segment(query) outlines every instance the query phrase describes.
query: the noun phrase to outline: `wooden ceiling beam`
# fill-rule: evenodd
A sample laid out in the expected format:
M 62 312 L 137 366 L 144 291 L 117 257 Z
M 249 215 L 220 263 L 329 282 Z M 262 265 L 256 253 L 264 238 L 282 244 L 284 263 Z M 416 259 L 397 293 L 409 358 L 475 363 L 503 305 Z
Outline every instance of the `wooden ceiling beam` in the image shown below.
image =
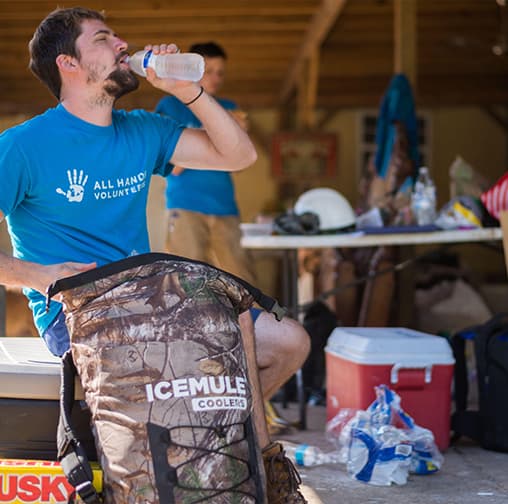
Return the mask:
M 329 32 L 336 22 L 345 5 L 348 0 L 322 0 L 321 6 L 317 10 L 313 16 L 308 29 L 294 59 L 289 68 L 287 76 L 282 85 L 279 101 L 282 105 L 287 101 L 297 82 L 300 74 L 304 65 L 304 61 L 308 59 L 315 51 L 320 49 L 321 45 Z
M 304 21 L 293 22 L 285 21 L 278 22 L 266 20 L 244 22 L 240 17 L 235 24 L 234 20 L 224 20 L 209 22 L 197 23 L 193 20 L 179 22 L 169 29 L 158 22 L 152 22 L 149 27 L 145 24 L 139 25 L 128 23 L 114 23 L 114 29 L 122 36 L 138 34 L 145 35 L 151 31 L 164 32 L 168 36 L 174 37 L 182 35 L 195 38 L 195 32 L 204 33 L 218 33 L 236 37 L 238 42 L 242 44 L 242 37 L 247 31 L 253 34 L 273 35 L 278 36 L 285 33 L 303 33 L 309 24 Z M 11 26 L 5 24 L 0 27 L 0 37 L 7 37 L 27 40 L 34 34 L 34 24 L 25 24 L 21 26 Z
M 298 129 L 313 129 L 316 123 L 315 108 L 317 99 L 317 95 L 319 75 L 319 51 L 317 48 L 314 52 L 304 63 L 298 86 L 297 115 L 297 125 Z
M 273 51 L 274 44 L 280 47 L 284 58 L 284 53 L 295 48 L 301 39 L 301 35 L 297 33 L 286 33 L 267 35 L 244 33 L 239 41 L 239 35 L 225 33 L 215 34 L 211 37 L 209 33 L 205 30 L 199 31 L 199 40 L 211 38 L 220 41 L 231 46 L 239 49 L 243 48 L 246 50 L 250 48 L 254 53 L 258 49 L 257 53 L 260 58 L 262 55 L 259 51 L 260 46 L 265 51 Z M 163 37 L 163 40 L 172 40 L 182 43 L 192 43 L 196 41 L 196 35 L 186 34 L 178 37 L 170 35 L 165 31 L 157 30 L 153 30 L 144 35 L 141 33 L 135 36 L 131 36 L 127 33 L 121 35 L 130 43 L 141 42 L 148 43 L 159 38 Z M 14 39 L 0 40 L 0 47 L 28 53 L 28 42 L 31 36 L 21 39 Z M 228 50 L 228 55 L 231 51 L 232 50 Z M 276 55 L 278 51 L 272 54 Z
M 290 119 L 284 127 L 293 127 L 297 121 L 297 98 L 300 98 L 300 123 L 313 124 L 312 109 L 318 110 L 314 127 L 321 128 L 328 112 L 351 107 L 377 107 L 394 71 L 394 16 L 395 0 L 359 0 L 348 2 L 345 7 L 335 0 L 223 0 L 122 0 L 87 0 L 87 7 L 105 10 L 109 24 L 136 49 L 151 41 L 173 40 L 185 51 L 195 40 L 215 40 L 229 51 L 228 75 L 223 94 L 238 102 L 247 110 L 279 107 L 282 87 L 289 82 L 290 90 L 283 109 Z M 494 0 L 397 0 L 405 6 L 417 5 L 418 51 L 413 64 L 418 64 L 418 106 L 466 106 L 491 107 L 508 103 L 508 58 L 493 56 L 492 49 L 499 31 L 498 8 Z M 58 4 L 48 0 L 0 0 L 0 51 L 5 55 L 0 72 L 0 113 L 37 113 L 56 103 L 50 94 L 28 70 L 28 41 L 40 20 Z M 142 81 L 139 91 L 120 99 L 118 107 L 152 108 L 162 95 Z M 398 50 L 402 59 L 406 43 L 401 35 Z M 325 5 L 336 11 L 325 11 Z M 314 50 L 319 57 L 311 58 Z M 298 85 L 298 95 L 292 91 Z M 319 67 L 319 81 L 315 80 Z M 288 70 L 295 71 L 291 78 Z M 292 70 L 296 64 L 300 69 Z
M 320 129 L 322 129 L 335 117 L 339 110 L 339 108 L 327 108 L 316 123 L 315 127 L 319 130 Z
M 496 110 L 491 106 L 486 106 L 488 107 L 484 107 L 484 109 L 489 117 L 491 118 L 500 126 L 505 130 L 505 133 L 508 133 L 508 122 L 507 118 L 502 115 Z
M 260 6 L 254 2 L 249 5 L 241 4 L 235 6 L 221 7 L 211 3 L 206 7 L 199 9 L 193 7 L 165 8 L 161 9 L 132 7 L 123 9 L 105 9 L 107 20 L 112 24 L 115 20 L 128 19 L 156 19 L 169 22 L 173 20 L 184 18 L 197 19 L 206 19 L 219 17 L 242 16 L 272 16 L 290 17 L 300 15 L 312 15 L 316 7 L 312 5 L 305 5 L 300 7 L 296 5 L 281 6 L 276 3 L 270 6 Z M 3 22 L 11 20 L 19 20 L 40 22 L 50 11 L 35 9 L 23 9 L 19 8 L 8 12 L 2 9 L 1 15 Z
M 474 16 L 483 11 L 487 13 L 491 11 L 492 3 L 475 0 L 461 0 L 458 4 L 456 0 L 451 1 L 435 0 L 424 0 L 423 2 L 419 2 L 418 9 L 419 14 L 435 15 L 439 16 L 449 14 L 456 16 Z

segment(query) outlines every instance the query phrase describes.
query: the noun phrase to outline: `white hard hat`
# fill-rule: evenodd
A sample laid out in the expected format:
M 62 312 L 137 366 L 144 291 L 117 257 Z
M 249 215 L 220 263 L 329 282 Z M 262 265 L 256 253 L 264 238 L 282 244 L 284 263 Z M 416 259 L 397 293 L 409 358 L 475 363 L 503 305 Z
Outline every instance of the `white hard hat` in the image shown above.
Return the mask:
M 294 210 L 296 214 L 301 214 L 305 212 L 311 212 L 317 214 L 319 218 L 321 232 L 331 232 L 343 230 L 355 225 L 356 221 L 356 216 L 351 206 L 345 197 L 335 190 L 330 188 L 314 188 L 302 194 L 295 203 Z

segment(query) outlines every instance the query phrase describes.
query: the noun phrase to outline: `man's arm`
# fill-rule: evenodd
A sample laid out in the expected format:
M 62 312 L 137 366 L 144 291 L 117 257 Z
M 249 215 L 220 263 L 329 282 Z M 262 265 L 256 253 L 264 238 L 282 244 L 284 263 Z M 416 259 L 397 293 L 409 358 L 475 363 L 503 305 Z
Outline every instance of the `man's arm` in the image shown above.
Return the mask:
M 23 260 L 17 259 L 0 251 L 0 284 L 19 287 L 28 287 L 36 290 L 44 294 L 48 286 L 58 279 L 73 275 L 96 267 L 96 263 L 82 264 L 84 263 L 69 262 L 47 266 Z M 4 214 L 0 211 L 0 223 L 4 218 Z
M 202 123 L 202 129 L 186 129 L 182 134 L 173 154 L 171 161 L 174 165 L 180 165 L 189 168 L 197 168 L 235 171 L 243 169 L 251 165 L 256 160 L 257 156 L 255 148 L 248 136 L 230 114 L 211 97 L 204 92 L 188 106 Z M 155 87 L 175 96 L 184 103 L 190 102 L 197 97 L 201 89 L 197 83 L 185 81 L 179 81 L 170 78 L 160 79 L 152 69 L 147 68 L 147 80 Z M 176 52 L 174 46 L 146 46 L 153 50 L 154 54 L 158 54 Z
M 227 109 L 228 112 L 242 129 L 244 131 L 248 132 L 248 127 L 247 114 L 243 111 L 239 109 Z M 185 169 L 184 167 L 179 165 L 175 165 L 171 173 L 172 176 L 177 176 L 181 174 Z

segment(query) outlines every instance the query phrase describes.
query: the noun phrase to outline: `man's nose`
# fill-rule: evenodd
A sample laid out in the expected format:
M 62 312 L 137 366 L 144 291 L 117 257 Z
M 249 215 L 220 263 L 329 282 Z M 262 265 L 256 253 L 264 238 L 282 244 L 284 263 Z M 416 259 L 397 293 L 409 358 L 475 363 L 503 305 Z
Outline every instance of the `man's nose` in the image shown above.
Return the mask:
M 115 46 L 115 47 L 118 52 L 125 51 L 127 50 L 128 44 L 126 41 L 118 37 Z

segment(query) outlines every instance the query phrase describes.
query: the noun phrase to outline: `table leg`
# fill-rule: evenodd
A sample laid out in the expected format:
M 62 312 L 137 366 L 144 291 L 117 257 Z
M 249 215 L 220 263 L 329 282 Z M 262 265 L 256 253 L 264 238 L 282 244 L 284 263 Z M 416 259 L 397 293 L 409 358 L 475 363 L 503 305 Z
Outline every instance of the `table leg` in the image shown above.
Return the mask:
M 281 281 L 282 291 L 282 303 L 285 308 L 291 309 L 290 305 L 291 301 L 290 294 L 291 289 L 290 272 L 290 259 L 288 251 L 283 251 L 282 258 L 282 277 Z M 283 408 L 287 408 L 287 392 L 285 387 L 282 387 L 282 404 Z M 292 312 L 288 315 L 292 316 Z
M 298 251 L 294 249 L 286 250 L 285 257 L 286 267 L 285 276 L 289 289 L 289 295 L 286 299 L 290 312 L 290 316 L 297 320 L 299 319 L 298 306 Z M 295 375 L 297 392 L 297 396 L 299 407 L 299 419 L 300 429 L 305 430 L 306 428 L 306 404 L 302 370 L 300 367 Z
M 371 304 L 372 298 L 373 285 L 376 280 L 374 277 L 373 279 L 366 281 L 359 310 L 357 325 L 360 327 L 365 326 L 367 320 L 369 308 Z M 376 273 L 379 264 L 383 257 L 384 251 L 384 247 L 378 247 L 375 251 L 370 259 L 369 264 L 369 275 L 372 275 Z
M 398 326 L 410 328 L 415 328 L 415 307 L 414 303 L 415 289 L 415 268 L 412 264 L 410 267 L 404 268 L 396 274 L 396 288 L 397 318 L 396 322 Z M 414 258 L 415 254 L 415 249 L 413 245 L 402 247 L 398 247 L 396 254 L 397 262 L 401 263 L 407 260 Z
M 290 313 L 291 317 L 298 321 L 298 255 L 297 250 L 294 249 L 286 251 L 288 266 L 289 291 L 288 306 Z
M 293 309 L 291 293 L 292 284 L 291 279 L 291 261 L 290 250 L 285 250 L 287 251 L 283 251 L 282 262 L 282 303 L 291 311 L 290 316 L 293 317 Z

